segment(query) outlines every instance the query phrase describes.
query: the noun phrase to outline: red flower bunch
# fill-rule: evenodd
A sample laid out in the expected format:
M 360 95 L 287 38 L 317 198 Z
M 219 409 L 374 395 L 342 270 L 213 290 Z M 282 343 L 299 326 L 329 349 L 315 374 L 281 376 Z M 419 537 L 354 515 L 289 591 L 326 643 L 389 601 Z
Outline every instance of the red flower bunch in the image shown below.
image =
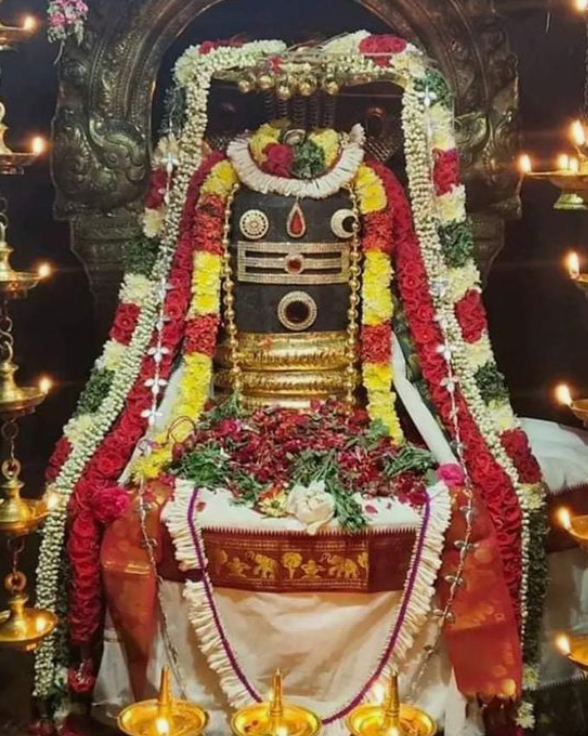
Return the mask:
M 90 508 L 95 519 L 99 522 L 107 526 L 111 524 L 123 514 L 130 502 L 130 497 L 127 491 L 122 487 L 118 485 L 111 485 L 106 483 L 97 487 L 94 491 L 90 500 Z
M 390 323 L 372 326 L 364 325 L 361 331 L 361 357 L 363 362 L 370 363 L 384 363 L 390 361 L 392 350 L 392 331 Z
M 460 180 L 459 159 L 458 151 L 454 148 L 446 151 L 439 149 L 433 149 L 434 162 L 433 179 L 437 195 L 440 196 L 450 192 L 454 187 L 458 185 Z
M 71 586 L 68 616 L 70 639 L 77 644 L 93 644 L 102 622 L 103 604 L 99 561 L 100 547 L 104 525 L 112 516 L 108 509 L 109 502 L 114 504 L 113 514 L 120 511 L 124 502 L 113 486 L 128 462 L 133 450 L 146 429 L 146 418 L 142 415 L 151 405 L 151 389 L 144 383 L 154 374 L 154 357 L 147 354 L 143 359 L 137 379 L 130 390 L 122 413 L 89 462 L 76 486 L 70 505 L 70 523 L 67 549 L 71 564 Z M 194 175 L 189 187 L 181 220 L 178 246 L 172 264 L 169 282 L 174 288 L 167 292 L 163 313 L 167 315 L 171 304 L 176 318 L 166 321 L 162 334 L 162 342 L 168 352 L 161 358 L 160 371 L 161 378 L 168 379 L 185 327 L 184 318 L 189 305 L 195 240 L 193 236 L 193 223 L 201 185 L 214 166 L 225 157 L 221 154 L 212 154 Z M 156 336 L 154 332 L 151 344 L 155 344 Z
M 140 309 L 136 304 L 125 303 L 120 305 L 117 311 L 114 322 L 109 334 L 109 337 L 125 345 L 129 344 L 131 340 L 139 317 Z
M 291 168 L 294 158 L 294 153 L 292 147 L 288 145 L 275 142 L 267 144 L 264 148 L 263 152 L 265 159 L 261 166 L 262 170 L 269 174 L 282 177 L 291 178 Z
M 148 192 L 145 198 L 145 207 L 149 209 L 158 209 L 163 205 L 168 183 L 168 175 L 166 171 L 160 168 L 153 171 L 150 181 Z
M 461 328 L 464 340 L 469 343 L 473 343 L 480 339 L 487 326 L 485 312 L 480 291 L 476 289 L 471 289 L 455 304 L 455 312 L 457 320 Z
M 365 38 L 360 42 L 359 47 L 360 52 L 373 60 L 378 66 L 388 66 L 389 62 L 389 56 L 400 53 L 405 50 L 407 46 L 407 42 L 403 39 L 397 36 L 389 34 L 384 34 L 380 35 L 371 35 Z
M 531 452 L 527 436 L 521 429 L 512 429 L 503 433 L 501 437 L 501 442 L 506 452 L 516 467 L 520 477 L 521 482 L 532 484 L 540 482 L 542 479 L 541 469 L 536 459 Z
M 88 716 L 75 714 L 67 716 L 67 717 L 59 729 L 59 736 L 91 736 L 95 729 L 95 726 Z
M 96 677 L 93 671 L 93 662 L 89 659 L 84 659 L 77 667 L 73 667 L 68 670 L 68 688 L 74 693 L 82 695 L 86 695 L 92 693 L 96 682 Z
M 207 195 L 198 205 L 192 228 L 194 250 L 199 251 L 206 251 L 220 255 L 222 255 L 222 239 L 224 220 L 225 204 L 222 198 L 216 195 Z
M 57 732 L 53 723 L 49 720 L 45 718 L 40 719 L 30 723 L 27 728 L 27 733 L 33 736 L 54 736 Z
M 217 336 L 220 320 L 218 316 L 213 314 L 196 317 L 190 320 L 186 324 L 186 332 L 185 341 L 183 349 L 185 353 L 193 353 L 197 352 L 209 356 L 213 356 L 216 348 Z
M 365 251 L 372 250 L 378 250 L 390 254 L 393 246 L 393 232 L 392 221 L 388 209 L 372 213 L 365 218 L 363 235 L 362 240 L 362 247 Z

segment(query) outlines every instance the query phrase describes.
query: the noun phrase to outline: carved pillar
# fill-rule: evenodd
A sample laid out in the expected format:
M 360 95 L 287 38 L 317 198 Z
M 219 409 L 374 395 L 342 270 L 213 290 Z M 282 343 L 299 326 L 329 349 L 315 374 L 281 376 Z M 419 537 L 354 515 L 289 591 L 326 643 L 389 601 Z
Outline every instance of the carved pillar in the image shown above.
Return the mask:
M 60 65 L 60 84 L 54 128 L 53 176 L 57 192 L 55 215 L 72 223 L 72 247 L 86 265 L 96 300 L 98 321 L 102 332 L 109 319 L 120 274 L 121 246 L 134 231 L 148 169 L 151 133 L 152 92 L 165 51 L 196 17 L 217 3 L 212 0 L 97 0 L 91 4 L 87 33 L 81 48 L 69 43 Z M 490 0 L 361 0 L 364 7 L 386 23 L 391 30 L 426 48 L 446 75 L 456 95 L 456 112 L 459 117 L 459 141 L 469 198 L 469 208 L 475 217 L 483 268 L 502 247 L 503 220 L 518 213 L 517 181 L 512 164 L 516 149 L 517 74 L 516 61 L 509 51 L 506 34 Z M 276 36 L 286 35 L 276 19 Z

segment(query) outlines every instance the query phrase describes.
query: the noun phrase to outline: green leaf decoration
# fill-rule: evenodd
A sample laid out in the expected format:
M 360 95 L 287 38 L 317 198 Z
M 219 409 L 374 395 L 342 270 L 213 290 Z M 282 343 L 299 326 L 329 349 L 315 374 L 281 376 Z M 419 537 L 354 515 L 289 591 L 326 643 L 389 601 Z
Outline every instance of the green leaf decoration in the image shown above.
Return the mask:
M 171 473 L 193 482 L 195 487 L 213 489 L 226 485 L 227 473 L 227 457 L 219 445 L 212 443 L 200 446 L 193 452 L 185 454 L 178 463 L 171 466 Z
M 139 275 L 150 276 L 158 254 L 159 246 L 159 240 L 148 238 L 141 232 L 136 238 L 130 240 L 125 244 L 123 254 L 123 260 L 126 273 L 131 273 Z
M 508 392 L 505 385 L 504 377 L 499 371 L 495 363 L 489 362 L 479 368 L 475 374 L 475 378 L 483 400 L 487 405 L 492 401 L 503 401 L 508 399 Z
M 323 149 L 311 140 L 306 140 L 293 148 L 294 152 L 294 158 L 292 166 L 292 173 L 296 178 L 310 180 L 314 179 L 321 175 L 325 172 L 326 168 L 324 153 Z
M 432 104 L 440 104 L 446 107 L 452 107 L 454 102 L 453 95 L 445 79 L 441 73 L 435 70 L 428 70 L 422 78 L 415 80 L 415 89 L 423 94 L 428 91 L 432 98 Z
M 465 222 L 448 224 L 440 228 L 440 236 L 443 253 L 447 266 L 453 268 L 462 267 L 468 263 L 474 254 L 474 242 L 471 224 L 467 219 Z
M 92 372 L 88 381 L 79 399 L 75 415 L 91 414 L 97 411 L 108 394 L 114 376 L 114 372 L 105 368 L 95 368 Z
M 425 473 L 437 465 L 434 456 L 427 450 L 406 444 L 395 457 L 389 459 L 384 470 L 385 474 L 391 479 L 403 473 L 411 472 Z

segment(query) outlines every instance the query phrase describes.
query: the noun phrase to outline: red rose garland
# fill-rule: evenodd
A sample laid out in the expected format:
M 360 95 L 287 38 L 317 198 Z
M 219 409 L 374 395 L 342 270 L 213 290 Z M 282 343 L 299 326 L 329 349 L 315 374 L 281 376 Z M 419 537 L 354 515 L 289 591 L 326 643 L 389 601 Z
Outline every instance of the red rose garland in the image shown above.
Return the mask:
M 145 381 L 154 374 L 154 358 L 148 354 L 143 360 L 139 374 L 128 396 L 123 412 L 88 464 L 76 486 L 70 505 L 70 526 L 67 547 L 72 573 L 68 617 L 70 637 L 74 644 L 90 644 L 101 626 L 103 605 L 99 565 L 99 554 L 104 522 L 103 504 L 96 497 L 118 478 L 128 462 L 133 449 L 146 429 L 146 418 L 141 414 L 150 407 L 152 396 L 150 387 L 145 386 Z M 162 343 L 168 350 L 160 364 L 160 374 L 164 379 L 169 376 L 174 357 L 184 332 L 184 318 L 189 304 L 192 269 L 192 256 L 195 245 L 192 229 L 193 218 L 201 184 L 213 166 L 223 158 L 222 154 L 213 154 L 194 175 L 189 187 L 182 216 L 177 250 L 173 260 L 168 284 L 173 287 L 166 294 L 164 312 L 167 317 L 174 316 L 163 326 Z M 156 344 L 157 336 L 154 332 L 152 346 Z
M 424 264 L 413 226 L 410 207 L 400 183 L 386 167 L 373 162 L 372 167 L 384 183 L 393 214 L 398 281 L 401 296 L 405 307 L 406 315 L 421 365 L 431 396 L 448 431 L 453 434 L 452 401 L 444 382 L 447 378 L 446 361 L 436 348 L 444 342 L 442 333 L 436 322 L 436 317 Z M 517 618 L 520 622 L 521 546 L 522 515 L 517 497 L 509 477 L 492 455 L 481 434 L 458 387 L 455 396 L 461 438 L 465 448 L 465 458 L 472 481 L 482 494 L 496 530 L 503 561 L 505 576 Z
M 485 313 L 480 292 L 476 289 L 470 289 L 455 306 L 455 312 L 457 320 L 461 328 L 464 340 L 469 343 L 473 343 L 479 340 L 482 335 L 487 328 Z

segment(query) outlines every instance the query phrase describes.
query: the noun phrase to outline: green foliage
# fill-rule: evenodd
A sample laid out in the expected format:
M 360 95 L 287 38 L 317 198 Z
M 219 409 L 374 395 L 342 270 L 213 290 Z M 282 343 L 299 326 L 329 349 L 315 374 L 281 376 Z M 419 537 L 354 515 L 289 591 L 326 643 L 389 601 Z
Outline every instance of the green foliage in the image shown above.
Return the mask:
M 326 166 L 324 153 L 323 149 L 311 140 L 306 140 L 293 148 L 294 154 L 294 158 L 292 166 L 292 172 L 294 176 L 303 179 L 311 180 L 324 173 Z
M 139 233 L 136 238 L 132 239 L 125 244 L 123 254 L 123 259 L 125 272 L 139 275 L 150 276 L 157 257 L 159 246 L 158 240 L 146 237 L 143 233 Z
M 488 362 L 477 370 L 475 374 L 475 379 L 484 402 L 488 404 L 492 401 L 503 401 L 508 399 L 508 392 L 505 385 L 504 377 L 499 371 L 495 363 Z
M 384 469 L 384 473 L 391 479 L 403 473 L 410 472 L 424 473 L 433 468 L 437 464 L 432 454 L 427 450 L 410 445 L 406 445 L 400 450 L 396 456 L 389 458 Z
M 227 476 L 227 458 L 221 447 L 217 444 L 210 443 L 196 448 L 193 452 L 184 454 L 180 460 L 171 467 L 171 473 L 193 482 L 195 487 L 214 489 L 225 485 Z
M 446 107 L 452 107 L 454 102 L 452 93 L 445 79 L 441 73 L 435 70 L 428 70 L 422 78 L 415 80 L 415 89 L 423 93 L 428 92 L 432 98 L 433 104 L 441 104 Z
M 467 264 L 474 254 L 474 241 L 470 222 L 466 220 L 465 222 L 448 224 L 440 228 L 440 235 L 443 253 L 447 265 L 454 268 L 461 267 Z
M 76 416 L 87 414 L 91 414 L 97 411 L 106 397 L 108 393 L 114 377 L 114 372 L 105 368 L 95 368 L 92 373 L 79 399 L 76 411 Z
M 257 504 L 260 494 L 267 490 L 266 486 L 258 481 L 250 475 L 241 471 L 236 474 L 234 479 L 240 495 L 234 499 L 235 505 L 244 505 L 248 507 L 253 507 Z

